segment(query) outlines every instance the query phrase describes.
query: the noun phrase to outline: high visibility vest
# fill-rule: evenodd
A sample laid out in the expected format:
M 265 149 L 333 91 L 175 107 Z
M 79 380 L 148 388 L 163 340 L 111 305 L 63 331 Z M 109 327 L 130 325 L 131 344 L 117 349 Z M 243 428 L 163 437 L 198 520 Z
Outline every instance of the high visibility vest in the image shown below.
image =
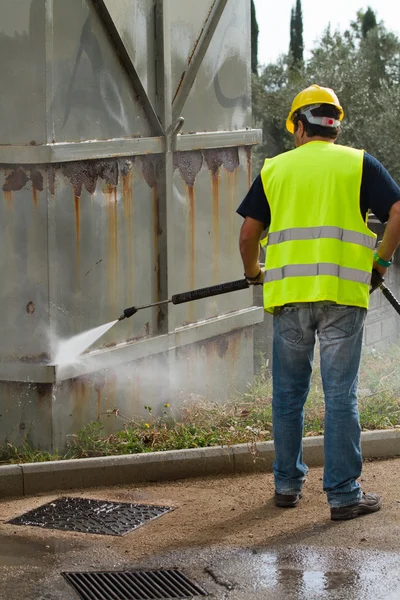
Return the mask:
M 373 262 L 373 253 L 376 243 L 376 235 L 369 229 L 360 212 L 360 192 L 362 177 L 364 152 L 323 141 L 314 141 L 265 161 L 260 175 L 271 212 L 271 221 L 267 237 L 261 242 L 266 249 L 264 288 L 264 309 L 270 313 L 276 307 L 295 302 L 331 301 L 341 304 L 369 308 L 369 287 Z

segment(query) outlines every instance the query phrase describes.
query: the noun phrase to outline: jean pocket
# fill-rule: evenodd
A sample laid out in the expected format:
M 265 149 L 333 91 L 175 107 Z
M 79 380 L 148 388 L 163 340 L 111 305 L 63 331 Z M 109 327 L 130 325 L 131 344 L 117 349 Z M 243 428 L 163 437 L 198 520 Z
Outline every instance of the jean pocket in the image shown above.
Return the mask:
M 331 304 L 333 305 L 326 306 L 325 320 L 321 332 L 324 337 L 329 340 L 335 340 L 344 339 L 350 337 L 355 333 L 357 322 L 357 317 L 360 311 L 360 307 Z
M 299 344 L 303 337 L 303 333 L 300 324 L 298 311 L 298 307 L 292 306 L 285 306 L 279 311 L 278 322 L 278 331 L 280 336 L 287 341 L 295 344 Z

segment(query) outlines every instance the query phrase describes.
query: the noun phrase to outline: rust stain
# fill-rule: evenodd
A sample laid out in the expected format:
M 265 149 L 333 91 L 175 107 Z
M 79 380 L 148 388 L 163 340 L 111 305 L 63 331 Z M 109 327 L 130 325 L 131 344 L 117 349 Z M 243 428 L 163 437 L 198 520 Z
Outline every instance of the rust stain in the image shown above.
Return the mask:
M 174 103 L 177 96 L 182 86 L 186 72 L 184 70 L 182 74 L 176 90 L 172 101 Z M 189 58 L 189 62 L 190 64 L 190 60 Z
M 236 209 L 239 203 L 238 198 L 238 171 L 236 170 L 233 172 L 227 171 L 226 173 L 228 188 L 228 202 L 229 236 L 229 246 L 228 251 L 230 256 L 232 256 L 234 251 L 234 246 L 237 242 L 235 237 L 234 224 L 234 217 Z
M 76 250 L 77 270 L 78 280 L 80 275 L 80 198 L 76 195 L 74 195 L 74 202 L 75 218 L 76 240 Z
M 212 174 L 212 201 L 213 207 L 212 211 L 213 215 L 212 227 L 213 253 L 212 259 L 213 267 L 213 282 L 215 285 L 218 281 L 219 275 L 220 242 L 219 219 L 219 208 L 220 194 L 219 185 L 220 181 L 218 172 Z
M 117 189 L 115 186 L 109 185 L 106 189 L 106 194 L 108 210 L 108 229 L 109 247 L 108 251 L 109 273 L 109 290 L 111 295 L 114 300 L 113 305 L 118 301 L 118 214 Z
M 27 314 L 32 314 L 34 313 L 36 308 L 34 303 L 31 301 L 29 301 L 26 307 L 26 310 Z
M 128 272 L 126 275 L 128 287 L 128 294 L 130 298 L 133 298 L 134 290 L 134 207 L 133 202 L 132 169 L 127 172 L 122 174 L 122 189 L 124 221 L 124 226 L 125 238 L 128 244 Z
M 5 182 L 2 188 L 4 192 L 8 192 L 19 191 L 23 189 L 29 180 L 29 177 L 25 171 L 22 167 L 18 167 L 7 174 Z
M 50 166 L 49 166 L 47 170 L 47 174 L 48 188 L 52 197 L 54 198 L 55 194 L 56 175 L 56 171 L 55 167 L 52 165 Z
M 36 209 L 38 208 L 38 204 L 37 191 L 33 186 L 32 188 L 32 196 L 34 208 Z
M 104 374 L 101 372 L 97 373 L 96 372 L 95 378 L 93 383 L 94 391 L 96 392 L 97 402 L 97 415 L 99 415 L 102 411 L 102 392 L 104 388 L 106 380 Z
M 103 159 L 101 160 L 96 160 L 74 161 L 67 163 L 63 166 L 63 173 L 70 181 L 73 187 L 75 195 L 80 197 L 82 192 L 84 186 L 90 195 L 95 193 L 98 178 L 104 179 L 107 185 L 115 187 L 118 185 L 119 169 L 119 162 L 115 159 Z
M 141 156 L 142 167 L 142 171 L 143 177 L 150 188 L 155 188 L 157 181 L 157 171 L 160 165 L 159 163 L 160 159 L 157 157 L 145 155 Z
M 196 177 L 200 171 L 203 163 L 203 155 L 201 151 L 189 151 L 187 152 L 175 152 L 173 158 L 173 166 L 174 170 L 179 169 L 181 175 L 187 186 L 194 186 Z
M 13 203 L 13 193 L 10 191 L 4 191 L 4 198 L 8 209 L 12 209 Z
M 34 208 L 37 209 L 38 207 L 38 198 L 37 191 L 43 191 L 43 176 L 39 170 L 33 168 L 30 171 L 30 179 L 32 183 L 32 195 Z
M 106 410 L 112 410 L 116 407 L 117 399 L 117 381 L 118 383 L 117 376 L 113 373 L 108 373 L 104 388 L 104 399 L 106 403 Z
M 32 183 L 32 187 L 36 190 L 39 191 L 43 191 L 43 182 L 44 182 L 42 173 L 36 168 L 32 168 L 31 170 L 30 168 L 30 179 Z

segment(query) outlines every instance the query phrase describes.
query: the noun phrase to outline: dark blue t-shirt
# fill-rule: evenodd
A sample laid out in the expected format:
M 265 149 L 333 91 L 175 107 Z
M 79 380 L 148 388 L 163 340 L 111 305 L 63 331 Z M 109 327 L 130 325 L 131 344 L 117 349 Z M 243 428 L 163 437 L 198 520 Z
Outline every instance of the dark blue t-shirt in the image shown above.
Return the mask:
M 364 220 L 369 209 L 384 224 L 388 219 L 390 209 L 395 202 L 400 201 L 400 188 L 380 162 L 367 153 L 364 153 L 363 169 L 360 193 L 360 209 Z M 254 181 L 249 191 L 237 210 L 237 213 L 243 217 L 250 217 L 263 223 L 266 230 L 269 227 L 271 218 L 270 208 L 265 194 L 260 174 Z

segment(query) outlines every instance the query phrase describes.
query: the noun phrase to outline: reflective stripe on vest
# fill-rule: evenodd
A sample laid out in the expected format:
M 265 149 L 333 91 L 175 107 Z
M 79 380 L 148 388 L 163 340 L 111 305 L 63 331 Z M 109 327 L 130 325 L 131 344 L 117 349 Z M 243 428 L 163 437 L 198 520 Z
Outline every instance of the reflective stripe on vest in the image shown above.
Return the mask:
M 304 264 L 288 265 L 281 268 L 275 268 L 266 270 L 264 276 L 264 283 L 268 283 L 281 280 L 288 277 L 293 277 L 327 275 L 338 277 L 342 279 L 352 281 L 358 283 L 369 285 L 371 278 L 371 272 L 368 272 L 351 268 L 343 267 L 333 263 L 319 263 L 315 264 Z
M 336 239 L 345 242 L 352 243 L 372 249 L 375 249 L 376 239 L 368 235 L 354 231 L 332 226 L 322 226 L 320 227 L 308 227 L 292 228 L 273 232 L 268 235 L 267 245 L 274 245 L 289 241 L 311 240 L 323 238 Z

